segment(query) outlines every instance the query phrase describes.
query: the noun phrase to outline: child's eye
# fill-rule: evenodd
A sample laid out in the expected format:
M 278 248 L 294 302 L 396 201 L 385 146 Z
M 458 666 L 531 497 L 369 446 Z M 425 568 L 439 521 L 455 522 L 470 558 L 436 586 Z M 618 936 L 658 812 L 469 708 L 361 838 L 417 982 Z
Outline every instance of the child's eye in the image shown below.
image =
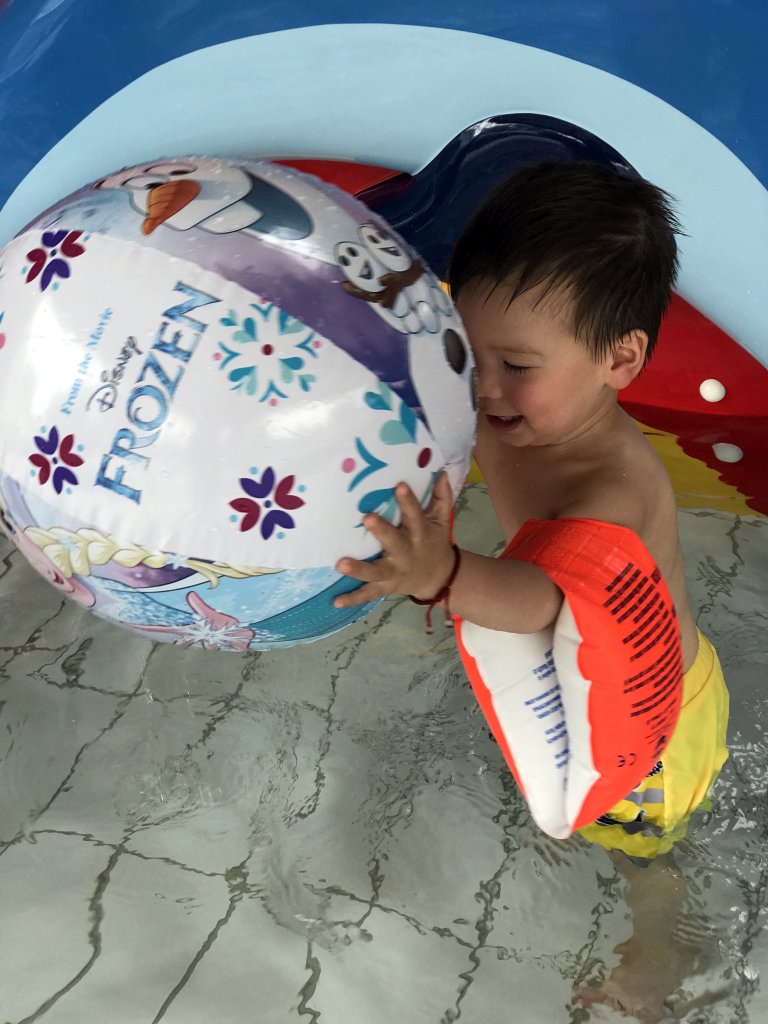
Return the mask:
M 503 367 L 505 372 L 510 373 L 520 374 L 525 372 L 531 368 L 527 366 L 522 366 L 515 364 L 510 363 L 505 360 L 503 362 Z

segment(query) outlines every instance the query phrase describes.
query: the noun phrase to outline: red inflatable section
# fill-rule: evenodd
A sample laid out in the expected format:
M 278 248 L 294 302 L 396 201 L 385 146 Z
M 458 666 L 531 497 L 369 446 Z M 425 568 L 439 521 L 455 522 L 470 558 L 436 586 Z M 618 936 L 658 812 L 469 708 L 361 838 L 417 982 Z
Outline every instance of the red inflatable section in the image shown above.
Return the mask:
M 348 161 L 328 159 L 300 159 L 273 159 L 274 163 L 285 165 L 315 176 L 348 192 L 353 195 L 357 195 L 364 190 L 400 176 L 400 172 L 374 165 L 360 164 Z
M 620 396 L 621 405 L 634 417 L 646 425 L 674 434 L 684 452 L 715 470 L 724 482 L 738 489 L 746 498 L 746 504 L 756 512 L 768 516 L 768 475 L 765 456 L 765 438 L 768 415 L 768 370 L 753 356 L 679 296 L 674 296 L 662 325 L 657 348 L 650 363 Z M 717 379 L 725 386 L 725 396 L 720 402 L 708 402 L 700 395 L 699 386 L 706 379 Z M 737 446 L 742 454 L 738 461 L 730 463 L 718 460 L 713 447 L 717 442 Z

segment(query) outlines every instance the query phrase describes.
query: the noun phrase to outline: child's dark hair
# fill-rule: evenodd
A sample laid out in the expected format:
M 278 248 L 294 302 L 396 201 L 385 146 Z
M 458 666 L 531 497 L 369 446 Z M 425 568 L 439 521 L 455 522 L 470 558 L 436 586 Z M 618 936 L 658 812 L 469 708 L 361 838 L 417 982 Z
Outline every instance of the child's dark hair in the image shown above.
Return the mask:
M 468 283 L 481 280 L 494 288 L 501 284 L 511 287 L 510 301 L 541 282 L 547 282 L 546 295 L 568 288 L 574 299 L 575 336 L 587 344 L 597 361 L 603 359 L 627 331 L 640 328 L 649 335 L 646 359 L 650 357 L 676 279 L 678 263 L 675 235 L 681 230 L 672 207 L 672 196 L 643 179 L 596 163 L 548 162 L 523 167 L 499 186 L 483 201 L 468 223 L 454 251 L 447 276 L 454 300 Z

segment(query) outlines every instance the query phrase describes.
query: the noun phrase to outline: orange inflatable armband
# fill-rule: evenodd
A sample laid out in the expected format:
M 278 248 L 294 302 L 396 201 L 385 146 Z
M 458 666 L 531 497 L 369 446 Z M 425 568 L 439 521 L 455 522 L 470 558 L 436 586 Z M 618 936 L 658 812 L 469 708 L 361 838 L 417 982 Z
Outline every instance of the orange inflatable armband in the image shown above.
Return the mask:
M 531 635 L 499 632 L 456 618 L 459 649 L 476 696 L 541 829 L 558 838 L 565 838 L 574 830 L 598 818 L 629 793 L 654 766 L 676 727 L 682 696 L 682 652 L 675 608 L 657 566 L 636 534 L 624 527 L 588 519 L 566 519 L 550 521 L 527 521 L 500 557 L 527 561 L 543 570 L 564 593 L 564 603 L 554 627 Z

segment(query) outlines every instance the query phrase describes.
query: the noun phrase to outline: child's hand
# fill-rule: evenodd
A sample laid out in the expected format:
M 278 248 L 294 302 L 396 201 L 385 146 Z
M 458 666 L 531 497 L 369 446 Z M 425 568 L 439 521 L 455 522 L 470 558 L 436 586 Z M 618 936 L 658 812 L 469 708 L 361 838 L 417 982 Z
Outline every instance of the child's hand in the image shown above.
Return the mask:
M 338 596 L 334 601 L 334 607 L 341 608 L 359 605 L 389 594 L 405 594 L 427 600 L 439 592 L 451 574 L 455 559 L 450 538 L 450 523 L 453 500 L 447 476 L 443 471 L 437 479 L 429 507 L 423 512 L 411 488 L 403 482 L 397 486 L 396 495 L 402 516 L 401 527 L 396 527 L 376 514 L 366 515 L 362 523 L 382 545 L 383 555 L 373 563 L 344 557 L 334 566 L 339 573 L 364 581 L 365 585 L 350 593 Z

